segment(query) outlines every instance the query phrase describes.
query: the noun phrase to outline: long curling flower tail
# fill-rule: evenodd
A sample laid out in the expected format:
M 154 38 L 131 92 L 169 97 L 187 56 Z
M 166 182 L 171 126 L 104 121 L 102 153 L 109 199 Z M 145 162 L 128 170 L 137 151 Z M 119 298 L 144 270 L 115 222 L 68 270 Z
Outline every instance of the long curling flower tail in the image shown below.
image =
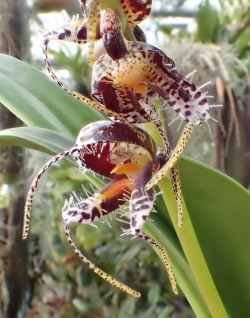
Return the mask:
M 170 173 L 172 186 L 176 202 L 177 202 L 178 216 L 178 225 L 177 223 L 178 228 L 181 228 L 183 224 L 183 206 L 182 197 L 181 182 L 179 170 L 177 164 L 175 164 L 171 170 L 170 168 Z
M 178 291 L 175 277 L 171 263 L 171 262 L 167 253 L 163 248 L 163 247 L 158 244 L 155 244 L 156 248 L 158 249 L 165 266 L 167 270 L 169 277 L 172 289 L 175 295 L 176 294 L 177 296 L 178 292 Z
M 65 233 L 69 243 L 79 258 L 94 272 L 103 279 L 112 285 L 118 288 L 124 292 L 136 298 L 138 298 L 142 295 L 140 293 L 134 290 L 122 283 L 117 280 L 103 271 L 85 257 L 76 246 L 71 236 L 69 223 L 65 222 L 64 225 Z
M 24 221 L 22 237 L 24 241 L 27 238 L 30 224 L 30 219 L 32 207 L 34 196 L 35 193 L 39 182 L 43 174 L 47 171 L 49 167 L 59 160 L 75 153 L 79 151 L 79 149 L 77 148 L 73 148 L 69 150 L 67 150 L 59 154 L 54 157 L 43 166 L 39 171 L 33 181 L 28 192 L 28 193 L 25 206 L 24 217 Z
M 176 146 L 172 152 L 171 156 L 167 163 L 157 172 L 147 184 L 145 188 L 147 191 L 160 181 L 163 177 L 167 175 L 168 171 L 174 166 L 185 148 L 190 137 L 193 131 L 195 123 L 194 121 L 187 123 L 184 129 Z
M 88 30 L 87 34 L 88 52 L 88 62 L 91 67 L 94 63 L 94 47 L 96 34 L 97 22 L 97 17 L 99 9 L 100 4 L 100 0 L 93 0 L 91 4 L 89 9 L 88 16 Z

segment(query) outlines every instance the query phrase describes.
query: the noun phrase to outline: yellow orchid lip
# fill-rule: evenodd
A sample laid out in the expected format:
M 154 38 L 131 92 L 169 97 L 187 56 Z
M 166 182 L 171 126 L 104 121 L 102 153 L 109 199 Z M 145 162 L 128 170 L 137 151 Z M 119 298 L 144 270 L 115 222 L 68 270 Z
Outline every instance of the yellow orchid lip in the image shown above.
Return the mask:
M 111 172 L 113 174 L 125 174 L 130 176 L 135 174 L 140 168 L 141 166 L 140 164 L 130 163 L 124 163 L 126 164 L 121 164 L 116 166 Z

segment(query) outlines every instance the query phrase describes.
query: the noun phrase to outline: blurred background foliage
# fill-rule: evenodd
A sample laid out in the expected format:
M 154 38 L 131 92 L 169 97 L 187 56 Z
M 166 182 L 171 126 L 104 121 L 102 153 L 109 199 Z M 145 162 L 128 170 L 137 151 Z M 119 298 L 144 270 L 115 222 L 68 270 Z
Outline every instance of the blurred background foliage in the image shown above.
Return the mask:
M 195 316 L 183 295 L 173 296 L 163 265 L 153 250 L 142 242 L 121 237 L 121 223 L 108 220 L 98 223 L 98 228 L 75 227 L 75 243 L 82 246 L 86 254 L 94 263 L 114 276 L 131 285 L 144 296 L 138 301 L 123 295 L 100 279 L 78 260 L 66 241 L 61 220 L 61 203 L 74 188 L 82 194 L 82 185 L 89 186 L 85 179 L 74 169 L 65 164 L 50 171 L 44 179 L 37 195 L 28 247 L 28 288 L 20 294 L 21 300 L 17 305 L 16 314 L 7 313 L 11 303 L 4 277 L 6 256 L 2 256 L 1 277 L 1 310 L 8 317 L 28 317 L 106 317 L 183 318 Z M 222 109 L 214 111 L 213 117 L 219 122 L 211 123 L 211 132 L 209 136 L 207 127 L 197 130 L 185 154 L 216 167 L 231 176 L 248 189 L 250 185 L 250 119 L 249 92 L 250 6 L 247 1 L 203 1 L 199 4 L 191 5 L 185 0 L 159 1 L 155 0 L 151 17 L 142 26 L 148 38 L 148 42 L 162 47 L 167 54 L 173 58 L 182 73 L 187 74 L 195 69 L 194 82 L 202 84 L 211 80 L 208 95 L 214 96 L 213 103 L 225 105 Z M 53 65 L 62 80 L 85 95 L 89 95 L 90 83 L 90 70 L 86 62 L 84 50 L 63 43 L 51 48 L 50 55 Z M 30 46 L 20 49 L 27 51 L 20 57 L 43 69 L 43 65 L 39 51 L 38 35 L 32 31 L 34 20 L 38 23 L 42 13 L 65 9 L 71 14 L 79 12 L 78 1 L 35 0 L 25 6 L 26 16 L 31 27 L 30 34 L 25 35 L 34 47 L 29 51 Z M 25 151 L 25 183 L 29 184 L 33 173 L 46 161 L 47 157 L 37 153 Z M 169 128 L 169 136 L 173 143 L 178 137 L 177 125 L 173 124 Z M 8 207 L 7 194 L 1 192 L 1 209 Z M 2 248 L 9 243 L 6 230 L 2 233 Z M 9 226 L 3 217 L 1 227 Z M 166 110 L 165 116 L 168 121 L 172 120 Z M 28 171 L 26 167 L 32 167 L 32 171 Z

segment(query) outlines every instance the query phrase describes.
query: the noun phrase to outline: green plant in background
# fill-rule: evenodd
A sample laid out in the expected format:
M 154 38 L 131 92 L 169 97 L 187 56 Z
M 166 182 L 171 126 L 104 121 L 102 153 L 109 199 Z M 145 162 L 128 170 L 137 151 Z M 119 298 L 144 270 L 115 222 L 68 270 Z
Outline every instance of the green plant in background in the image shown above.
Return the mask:
M 209 0 L 205 0 L 200 6 L 196 16 L 197 26 L 197 40 L 201 42 L 216 42 L 218 27 L 219 29 L 219 16 L 218 12 L 214 9 Z

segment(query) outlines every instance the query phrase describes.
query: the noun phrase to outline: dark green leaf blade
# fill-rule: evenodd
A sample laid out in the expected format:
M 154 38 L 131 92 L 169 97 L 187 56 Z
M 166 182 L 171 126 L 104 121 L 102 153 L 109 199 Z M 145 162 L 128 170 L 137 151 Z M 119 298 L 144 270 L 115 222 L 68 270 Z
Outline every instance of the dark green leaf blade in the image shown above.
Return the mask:
M 183 188 L 183 192 L 193 226 L 201 248 L 214 281 L 221 298 L 230 316 L 235 317 L 244 318 L 246 313 L 250 312 L 250 304 L 249 300 L 250 288 L 250 251 L 249 247 L 250 237 L 249 224 L 250 226 L 250 193 L 245 189 L 233 180 L 219 172 L 204 165 L 185 159 L 180 159 L 180 165 Z

